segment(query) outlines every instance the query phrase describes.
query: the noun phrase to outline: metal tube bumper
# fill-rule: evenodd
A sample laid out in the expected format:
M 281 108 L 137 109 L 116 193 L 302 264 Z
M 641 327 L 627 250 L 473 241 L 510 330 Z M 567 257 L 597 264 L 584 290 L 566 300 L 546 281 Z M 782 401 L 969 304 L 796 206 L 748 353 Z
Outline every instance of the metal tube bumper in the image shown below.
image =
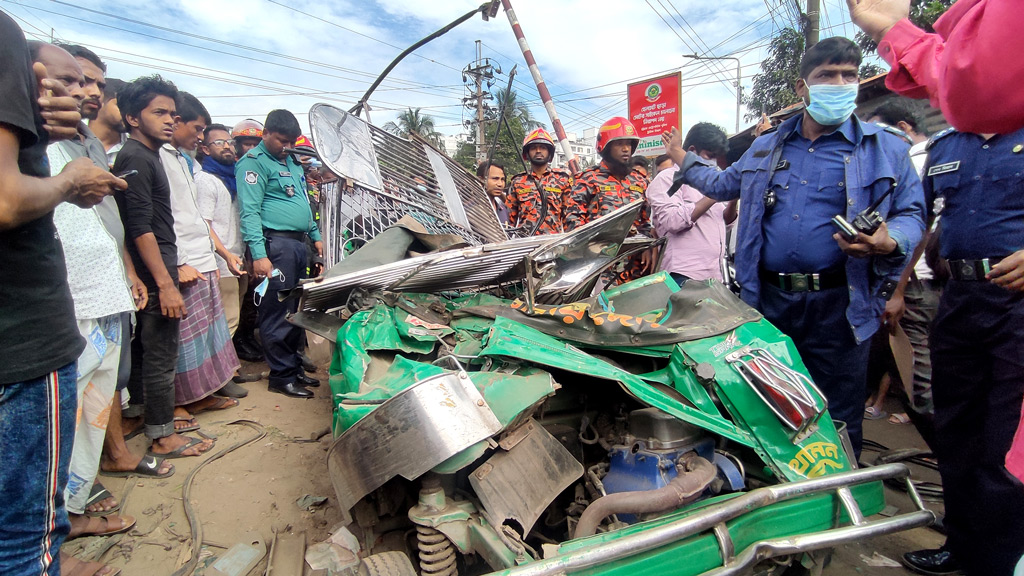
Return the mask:
M 703 573 L 716 576 L 741 573 L 757 562 L 774 557 L 826 548 L 861 539 L 885 535 L 931 524 L 935 518 L 934 512 L 925 509 L 909 479 L 909 470 L 904 464 L 888 464 L 879 466 L 757 489 L 679 520 L 614 540 L 499 572 L 508 576 L 556 576 L 591 568 L 652 550 L 704 532 L 716 534 L 723 566 Z M 762 540 L 747 547 L 734 556 L 733 544 L 725 523 L 757 509 L 790 500 L 828 492 L 834 492 L 854 525 L 782 538 Z M 904 479 L 916 510 L 891 518 L 867 522 L 849 490 L 850 486 L 884 481 L 890 479 Z

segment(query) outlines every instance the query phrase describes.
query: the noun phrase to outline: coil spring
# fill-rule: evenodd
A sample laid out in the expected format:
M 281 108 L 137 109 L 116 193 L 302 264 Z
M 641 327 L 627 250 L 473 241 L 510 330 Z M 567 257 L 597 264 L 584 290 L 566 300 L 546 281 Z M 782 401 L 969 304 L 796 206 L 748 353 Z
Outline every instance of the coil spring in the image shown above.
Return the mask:
M 419 525 L 416 526 L 418 543 L 420 568 L 422 576 L 457 576 L 456 557 L 454 546 L 445 535 L 434 528 Z

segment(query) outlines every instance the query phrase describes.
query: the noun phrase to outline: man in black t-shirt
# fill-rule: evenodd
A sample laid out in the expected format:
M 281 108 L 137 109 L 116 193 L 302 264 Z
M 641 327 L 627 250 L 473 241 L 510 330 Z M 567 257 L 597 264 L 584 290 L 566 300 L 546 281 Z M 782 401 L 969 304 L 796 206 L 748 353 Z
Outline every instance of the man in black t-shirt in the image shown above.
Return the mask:
M 61 84 L 34 76 L 23 32 L 5 13 L 0 12 L 0 99 L 0 271 L 0 355 L 0 491 L 5 500 L 0 510 L 0 575 L 59 575 L 58 550 L 69 528 L 63 498 L 75 425 L 76 401 L 76 359 L 84 347 L 78 332 L 61 248 L 52 220 L 53 208 L 65 200 L 87 208 L 126 184 L 83 158 L 69 163 L 60 174 L 50 179 L 45 150 L 51 134 L 74 135 L 80 116 L 76 113 L 57 113 L 58 126 L 44 123 L 37 98 L 45 105 L 65 103 L 67 92 Z M 39 77 L 45 77 L 45 69 L 40 66 Z
M 148 304 L 137 313 L 136 336 L 132 343 L 132 367 L 129 382 L 130 406 L 122 412 L 124 432 L 129 433 L 141 427 L 152 442 L 147 455 L 135 470 L 141 475 L 158 476 L 160 457 L 197 456 L 213 447 L 211 442 L 176 434 L 173 426 L 174 382 L 179 346 L 179 323 L 188 313 L 178 287 L 177 251 L 169 183 L 159 157 L 160 146 L 170 141 L 173 131 L 178 91 L 174 85 L 157 76 L 138 78 L 118 91 L 118 104 L 130 135 L 117 156 L 113 168 L 115 175 L 133 169 L 138 173 L 128 177 L 128 190 L 115 195 L 125 230 L 127 248 L 139 276 L 149 292 Z

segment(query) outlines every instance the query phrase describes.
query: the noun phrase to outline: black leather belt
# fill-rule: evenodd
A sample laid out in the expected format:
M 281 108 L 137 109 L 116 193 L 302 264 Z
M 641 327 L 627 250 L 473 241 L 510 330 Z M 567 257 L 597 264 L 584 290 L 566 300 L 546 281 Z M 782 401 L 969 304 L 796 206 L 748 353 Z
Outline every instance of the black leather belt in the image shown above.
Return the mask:
M 952 279 L 960 281 L 986 281 L 985 275 L 990 271 L 993 266 L 1002 260 L 1002 258 L 982 258 L 984 259 L 966 260 L 949 260 L 950 274 Z
M 263 231 L 265 237 L 281 237 L 293 239 L 299 241 L 305 241 L 307 235 L 305 232 L 293 231 L 283 231 L 264 228 Z
M 798 273 L 780 273 L 762 269 L 758 272 L 762 283 L 768 284 L 786 291 L 794 292 L 817 291 L 846 286 L 846 275 L 844 267 L 810 274 Z

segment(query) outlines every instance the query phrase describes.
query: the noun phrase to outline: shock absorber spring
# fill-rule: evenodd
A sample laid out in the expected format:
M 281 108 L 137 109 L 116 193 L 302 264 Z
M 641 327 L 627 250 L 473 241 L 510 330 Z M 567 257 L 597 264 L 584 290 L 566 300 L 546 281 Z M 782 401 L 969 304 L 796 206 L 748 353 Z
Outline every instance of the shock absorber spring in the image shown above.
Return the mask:
M 456 555 L 453 543 L 443 534 L 433 527 L 416 525 L 420 568 L 422 576 L 457 576 Z

